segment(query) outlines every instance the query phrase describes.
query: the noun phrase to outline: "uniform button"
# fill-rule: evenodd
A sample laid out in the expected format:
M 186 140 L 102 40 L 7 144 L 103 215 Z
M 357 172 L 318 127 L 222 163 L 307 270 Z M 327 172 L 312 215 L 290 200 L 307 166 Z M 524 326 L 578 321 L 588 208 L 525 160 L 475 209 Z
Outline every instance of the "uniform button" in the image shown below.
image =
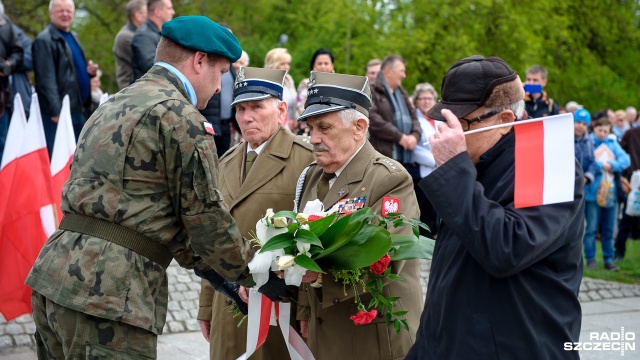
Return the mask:
M 321 325 L 323 323 L 323 319 L 321 318 L 317 318 L 317 323 Z
M 340 302 L 339 299 L 338 300 L 337 298 L 333 300 L 334 305 L 335 304 L 338 304 Z

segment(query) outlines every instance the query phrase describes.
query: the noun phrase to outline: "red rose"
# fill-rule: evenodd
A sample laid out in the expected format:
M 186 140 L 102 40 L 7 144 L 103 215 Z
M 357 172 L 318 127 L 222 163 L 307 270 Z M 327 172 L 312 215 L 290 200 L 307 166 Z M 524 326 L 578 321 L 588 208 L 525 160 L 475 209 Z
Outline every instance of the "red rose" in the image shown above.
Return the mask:
M 380 275 L 384 274 L 389 265 L 391 260 L 389 254 L 385 254 L 383 257 L 371 265 L 370 266 L 370 271 L 375 274 Z
M 322 216 L 314 215 L 309 215 L 308 220 L 306 221 L 310 222 L 324 218 Z
M 351 316 L 350 318 L 354 323 L 356 325 L 364 325 L 369 323 L 373 321 L 377 315 L 377 310 L 374 309 L 368 312 L 364 311 L 360 311 L 356 314 Z

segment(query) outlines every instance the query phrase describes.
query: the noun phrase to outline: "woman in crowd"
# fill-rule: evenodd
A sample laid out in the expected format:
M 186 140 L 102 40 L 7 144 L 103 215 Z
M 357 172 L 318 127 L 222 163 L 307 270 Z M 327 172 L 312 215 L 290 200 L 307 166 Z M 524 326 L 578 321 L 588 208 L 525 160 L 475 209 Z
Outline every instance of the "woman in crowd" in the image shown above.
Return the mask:
M 325 48 L 321 48 L 316 51 L 311 58 L 310 69 L 314 71 L 321 72 L 334 72 L 334 57 L 331 51 Z M 298 110 L 300 114 L 304 111 L 304 107 L 307 97 L 307 91 L 309 79 L 305 77 L 300 83 L 298 87 L 297 94 L 297 98 Z
M 414 150 L 414 161 L 419 165 L 420 177 L 423 178 L 430 174 L 436 167 L 435 161 L 428 142 L 429 137 L 435 133 L 436 127 L 435 121 L 426 116 L 427 111 L 437 103 L 437 92 L 431 84 L 427 83 L 421 83 L 416 85 L 412 98 L 420 124 L 422 132 L 421 138 Z M 415 191 L 420 207 L 420 220 L 429 226 L 430 231 L 426 231 L 421 228 L 421 233 L 426 236 L 433 237 L 437 234 L 437 222 L 435 210 L 418 185 L 420 179 L 414 179 L 414 185 Z
M 288 72 L 285 76 L 283 94 L 283 98 L 282 100 L 286 102 L 288 106 L 288 117 L 287 122 L 282 125 L 293 131 L 297 128 L 297 96 L 295 84 L 293 79 L 289 73 L 292 59 L 286 48 L 273 48 L 265 55 L 265 68 L 270 69 L 286 70 Z

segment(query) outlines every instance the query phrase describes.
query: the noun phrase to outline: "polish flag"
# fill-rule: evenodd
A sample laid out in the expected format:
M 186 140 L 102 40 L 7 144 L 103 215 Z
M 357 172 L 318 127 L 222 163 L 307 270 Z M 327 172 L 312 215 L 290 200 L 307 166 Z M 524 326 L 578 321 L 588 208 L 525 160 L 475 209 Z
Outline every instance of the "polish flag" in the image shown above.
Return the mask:
M 61 111 L 57 127 L 51 160 L 51 170 L 55 212 L 56 216 L 55 223 L 57 227 L 62 218 L 62 212 L 60 208 L 62 197 L 62 189 L 69 176 L 71 163 L 76 147 L 76 143 L 70 110 L 69 96 L 65 95 L 63 99 Z
M 11 184 L 15 170 L 15 166 L 8 166 L 8 164 L 15 160 L 18 156 L 24 137 L 27 125 L 26 117 L 20 95 L 16 94 L 14 101 L 14 110 L 8 130 L 4 153 L 0 162 L 0 194 L 8 194 L 10 190 Z M 0 220 L 4 218 L 4 211 L 8 205 L 6 201 L 0 200 Z M 2 228 L 0 228 L 0 237 L 2 232 Z M 5 196 L 0 196 L 1 200 Z
M 513 123 L 516 135 L 515 156 L 515 185 L 514 196 L 515 208 L 521 208 L 572 201 L 574 197 L 575 173 L 574 130 L 572 113 L 570 113 Z
M 21 315 L 31 313 L 31 289 L 23 283 L 48 236 L 43 226 L 43 219 L 52 212 L 51 207 L 52 199 L 50 166 L 45 137 L 36 96 L 34 93 L 31 108 L 31 115 L 25 129 L 22 143 L 13 161 L 8 162 L 0 173 L 3 178 L 6 170 L 12 178 L 8 187 L 2 189 L 2 202 L 6 205 L 0 223 L 0 311 L 8 322 Z M 9 137 L 15 136 L 9 133 Z

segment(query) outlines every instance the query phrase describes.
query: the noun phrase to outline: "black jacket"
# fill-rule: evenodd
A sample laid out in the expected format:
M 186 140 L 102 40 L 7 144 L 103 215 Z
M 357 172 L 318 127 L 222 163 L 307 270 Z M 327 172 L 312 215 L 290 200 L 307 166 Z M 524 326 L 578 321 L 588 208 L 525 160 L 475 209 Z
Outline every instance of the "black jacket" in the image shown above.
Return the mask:
M 0 14 L 0 61 L 6 60 L 10 63 L 9 67 L 5 73 L 7 74 L 11 74 L 21 69 L 23 61 L 23 47 L 18 37 L 13 28 L 11 21 L 4 14 Z M 0 79 L 0 88 L 5 90 L 8 86 L 8 77 L 3 75 Z
M 161 37 L 160 30 L 151 20 L 147 19 L 134 33 L 131 44 L 131 63 L 133 74 L 132 83 L 144 75 L 153 65 L 155 61 L 155 57 L 156 49 Z
M 90 95 L 87 99 L 87 104 L 83 104 L 73 62 L 72 52 L 60 32 L 53 24 L 49 24 L 36 38 L 32 45 L 32 49 L 36 91 L 38 98 L 41 112 L 50 116 L 59 116 L 64 95 L 69 95 L 71 113 L 77 113 L 82 112 L 85 105 L 89 105 Z M 76 41 L 81 44 L 74 33 Z
M 235 112 L 236 114 L 235 105 L 232 109 L 231 114 L 231 119 L 221 119 L 221 111 L 220 106 L 221 98 L 221 94 L 217 93 L 212 96 L 210 100 L 209 100 L 205 109 L 200 110 L 201 114 L 213 125 L 214 131 L 217 134 L 221 134 L 222 130 L 221 126 L 222 124 L 222 120 L 232 120 L 235 127 Z M 235 84 L 236 75 L 234 67 L 231 65 L 229 70 L 231 73 Z M 235 89 L 226 89 L 225 91 L 229 91 L 233 92 Z
M 581 308 L 578 298 L 583 269 L 581 252 L 584 227 L 583 173 L 576 164 L 574 201 L 519 209 L 514 209 L 514 134 L 510 133 L 484 154 L 475 166 L 465 151 L 445 163 L 421 181 L 420 185 L 442 219 L 431 268 L 425 305 L 415 343 L 406 359 L 579 359 L 578 351 L 564 351 L 564 342 L 578 342 L 581 325 Z

